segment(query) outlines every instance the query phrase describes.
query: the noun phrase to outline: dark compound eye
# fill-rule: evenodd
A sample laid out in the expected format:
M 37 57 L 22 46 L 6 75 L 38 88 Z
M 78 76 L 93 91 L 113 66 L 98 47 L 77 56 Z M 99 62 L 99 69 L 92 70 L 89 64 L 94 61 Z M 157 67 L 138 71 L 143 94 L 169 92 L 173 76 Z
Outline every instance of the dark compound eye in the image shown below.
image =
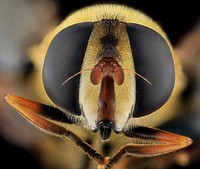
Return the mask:
M 146 78 L 153 85 L 151 85 L 144 80 L 137 76 L 136 77 L 136 106 L 132 116 L 136 117 L 140 117 L 153 112 L 158 109 L 167 101 L 171 94 L 174 86 L 174 67 L 172 55 L 169 47 L 165 39 L 155 31 L 147 27 L 137 24 L 127 23 L 127 30 L 129 37 L 132 51 L 134 59 L 136 72 Z M 79 115 L 81 114 L 79 107 L 78 98 L 79 76 L 75 77 L 73 80 L 69 81 L 64 85 L 61 84 L 69 77 L 80 71 L 90 35 L 93 27 L 93 23 L 89 22 L 72 25 L 64 29 L 57 34 L 52 41 L 49 47 L 45 58 L 43 70 L 43 81 L 45 89 L 50 99 L 57 105 L 62 108 L 70 111 L 71 113 Z
M 150 81 L 152 85 L 149 84 L 141 78 L 136 76 L 136 105 L 135 109 L 133 113 L 133 117 L 140 117 L 148 114 L 153 112 L 161 107 L 169 98 L 172 92 L 174 85 L 175 81 L 175 77 L 174 66 L 172 55 L 168 44 L 164 38 L 159 34 L 153 30 L 147 27 L 141 25 L 135 24 L 127 24 L 127 30 L 129 37 L 132 50 L 133 56 L 136 72 L 145 77 L 149 81 Z
M 87 22 L 85 23 L 81 23 L 70 26 L 64 29 L 57 34 L 52 41 L 47 51 L 44 63 L 43 72 L 43 81 L 45 89 L 49 97 L 55 104 L 64 109 L 68 110 L 72 113 L 79 115 L 81 114 L 79 109 L 78 98 L 79 76 L 75 77 L 73 80 L 69 81 L 64 85 L 61 84 L 69 77 L 80 71 L 86 49 L 91 32 L 93 27 L 93 23 Z

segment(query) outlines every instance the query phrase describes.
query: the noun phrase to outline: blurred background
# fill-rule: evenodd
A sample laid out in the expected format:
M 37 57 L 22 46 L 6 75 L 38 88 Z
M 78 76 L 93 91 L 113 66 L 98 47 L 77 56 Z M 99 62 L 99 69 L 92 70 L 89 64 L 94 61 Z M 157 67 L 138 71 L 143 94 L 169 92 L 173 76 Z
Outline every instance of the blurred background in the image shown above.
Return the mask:
M 38 86 L 34 86 L 33 79 L 36 80 L 34 74 L 37 70 L 34 63 L 30 57 L 30 48 L 39 44 L 48 32 L 55 28 L 66 16 L 75 10 L 88 5 L 98 2 L 105 2 L 103 1 L 88 1 L 78 2 L 73 5 L 71 1 L 59 0 L 0 0 L 0 138 L 1 160 L 1 169 L 4 165 L 7 169 L 13 166 L 17 168 L 52 169 L 85 169 L 94 167 L 90 162 L 88 158 L 71 143 L 66 140 L 62 140 L 45 134 L 40 131 L 31 125 L 20 116 L 5 102 L 4 97 L 6 93 L 14 92 L 30 98 L 37 99 L 42 101 L 42 97 L 36 91 Z M 200 167 L 200 65 L 200 10 L 196 1 L 177 2 L 177 4 L 168 1 L 152 0 L 132 0 L 131 2 L 125 1 L 113 1 L 113 3 L 118 2 L 133 7 L 142 11 L 159 23 L 168 36 L 177 53 L 177 55 L 180 59 L 186 79 L 183 83 L 185 88 L 181 91 L 179 99 L 181 100 L 180 107 L 172 118 L 166 122 L 161 122 L 157 127 L 191 137 L 195 141 L 191 146 L 183 150 L 167 155 L 150 159 L 128 159 L 125 161 L 127 168 L 148 169 L 146 168 L 160 169 L 185 168 L 192 169 Z M 96 144 L 85 131 L 81 133 L 81 137 L 87 141 Z M 113 142 L 105 148 L 112 148 Z M 173 111 L 173 105 L 168 111 Z M 80 133 L 83 130 L 78 129 Z

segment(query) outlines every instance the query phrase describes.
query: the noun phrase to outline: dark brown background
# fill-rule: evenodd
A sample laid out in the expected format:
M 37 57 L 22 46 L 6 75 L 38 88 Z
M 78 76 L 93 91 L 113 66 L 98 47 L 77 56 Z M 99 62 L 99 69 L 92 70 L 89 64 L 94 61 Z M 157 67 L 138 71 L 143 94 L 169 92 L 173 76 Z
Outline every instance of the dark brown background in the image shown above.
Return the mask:
M 113 3 L 117 2 L 125 4 L 141 10 L 150 16 L 160 24 L 164 29 L 173 45 L 173 46 L 177 46 L 185 36 L 188 33 L 193 29 L 199 21 L 200 15 L 200 11 L 199 6 L 197 1 L 178 1 L 150 0 L 152 1 L 144 0 L 134 0 L 130 1 L 112 1 Z M 9 139 L 10 137 L 5 137 L 5 134 L 1 134 L 5 130 L 1 127 L 0 140 L 1 164 L 1 168 L 9 168 L 13 167 L 15 168 L 44 169 L 40 164 L 38 160 L 35 155 L 28 151 L 26 146 L 19 145 Z M 70 12 L 77 9 L 90 4 L 95 3 L 95 1 L 82 1 L 70 4 L 74 2 L 63 0 L 52 0 L 52 4 L 55 5 L 55 12 L 52 16 L 57 18 L 59 24 Z M 22 46 L 24 47 L 28 46 L 33 43 L 40 42 L 43 37 L 48 29 L 43 24 L 44 33 L 38 32 L 42 29 L 36 29 L 37 31 L 31 33 L 25 36 L 27 37 L 31 36 L 34 40 L 27 40 L 27 44 Z M 188 100 L 194 96 L 195 89 L 197 88 L 197 83 L 194 79 L 190 73 L 187 74 L 191 76 L 191 82 L 188 86 L 187 90 L 183 93 L 184 97 Z M 21 70 L 19 74 L 23 74 L 28 76 L 31 71 L 33 66 L 29 60 L 24 59 L 24 60 L 20 57 L 21 60 L 20 65 Z M 9 69 L 0 69 L 1 73 L 1 78 L 4 79 L 14 78 L 15 74 L 15 70 L 12 66 L 8 64 Z M 162 128 L 166 128 L 174 130 L 179 130 L 176 128 L 180 122 L 180 126 L 188 122 L 183 118 L 183 123 L 180 121 L 172 122 L 171 124 L 167 124 Z M 186 127 L 185 129 L 188 135 L 193 137 L 197 135 L 199 140 L 199 130 L 193 126 L 191 127 Z M 189 166 L 184 168 L 190 168 L 194 169 L 196 165 L 200 166 L 199 162 L 195 161 Z M 44 11 L 40 15 L 48 15 L 48 7 L 47 10 L 44 6 Z M 30 9 L 32 5 L 32 1 L 26 0 L 27 4 Z M 38 4 L 43 3 L 48 3 L 48 1 L 42 0 L 37 2 Z M 29 11 L 25 10 L 24 15 L 29 15 Z M 170 168 L 183 168 L 180 166 L 173 166 Z M 6 85 L 10 82 L 4 82 L 0 85 Z M 15 12 L 11 11 L 6 11 L 12 13 L 15 18 Z M 35 39 L 33 38 L 39 34 L 40 34 L 38 38 Z M 5 64 L 3 60 L 0 60 L 1 64 Z M 10 124 L 6 122 L 7 127 L 9 128 Z M 11 73 L 7 74 L 5 72 L 9 70 Z M 0 6 L 3 5 L 4 2 L 0 2 Z M 17 60 L 15 64 L 19 64 Z M 0 21 L 0 28 L 1 26 L 1 19 Z M 0 15 L 4 15 L 1 12 Z M 22 30 L 26 32 L 26 29 Z M 104 2 L 102 1 L 96 1 L 99 2 Z M 27 8 L 26 6 L 22 8 Z M 0 50 L 0 55 L 2 53 Z M 6 78 L 3 76 L 5 74 Z M 34 12 L 34 10 L 30 12 Z

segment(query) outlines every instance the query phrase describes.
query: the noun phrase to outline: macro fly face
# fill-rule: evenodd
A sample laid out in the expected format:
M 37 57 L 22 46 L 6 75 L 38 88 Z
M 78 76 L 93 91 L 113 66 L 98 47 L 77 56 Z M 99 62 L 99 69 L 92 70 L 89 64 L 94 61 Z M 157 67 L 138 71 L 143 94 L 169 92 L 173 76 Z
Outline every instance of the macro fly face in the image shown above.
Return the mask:
M 89 40 L 89 43 L 86 49 L 86 53 L 84 59 L 82 70 L 87 69 L 92 69 L 91 71 L 85 72 L 81 74 L 80 82 L 79 97 L 79 102 L 81 106 L 84 117 L 87 119 L 89 126 L 93 131 L 100 129 L 101 136 L 103 140 L 108 139 L 112 129 L 116 132 L 120 132 L 123 128 L 127 120 L 131 113 L 131 110 L 135 103 L 135 88 L 134 67 L 133 60 L 130 54 L 130 50 L 129 46 L 124 43 L 128 38 L 125 30 L 126 26 L 124 23 L 121 23 L 117 20 L 103 20 L 94 24 Z M 123 50 L 126 50 L 126 58 L 124 58 L 124 53 L 119 49 L 123 46 Z M 128 72 L 124 71 L 125 66 L 134 72 Z M 124 77 L 128 74 L 127 78 Z
M 164 33 L 158 29 L 158 25 L 150 20 L 151 19 L 144 15 L 139 22 L 131 19 L 141 15 L 141 13 L 120 5 L 98 5 L 88 7 L 76 12 L 60 26 L 60 31 L 53 34 L 46 53 L 43 67 L 41 71 L 45 90 L 48 96 L 57 107 L 53 107 L 11 94 L 6 95 L 6 101 L 28 120 L 35 124 L 41 129 L 59 136 L 66 137 L 79 146 L 88 156 L 96 161 L 99 167 L 108 168 L 117 162 L 121 156 L 127 154 L 135 156 L 144 157 L 155 156 L 174 151 L 186 147 L 192 143 L 190 138 L 176 134 L 171 133 L 154 128 L 139 126 L 130 123 L 130 120 L 144 116 L 152 113 L 163 106 L 171 96 L 175 82 L 175 71 L 172 48 Z M 137 138 L 145 140 L 145 144 L 137 144 L 131 143 L 120 148 L 118 152 L 111 157 L 105 157 L 100 153 L 96 152 L 90 145 L 80 139 L 77 135 L 58 124 L 57 122 L 64 123 L 81 125 L 85 128 L 95 132 L 100 131 L 100 136 L 101 140 L 109 140 L 112 132 L 124 134 L 126 137 Z M 87 18 L 86 11 L 95 14 Z
M 95 132 L 100 130 L 102 140 L 106 140 L 110 138 L 111 131 L 120 132 L 126 127 L 126 123 L 130 118 L 143 116 L 151 113 L 162 106 L 167 100 L 172 92 L 174 84 L 174 71 L 172 55 L 168 45 L 164 38 L 156 32 L 148 27 L 137 24 L 127 23 L 122 22 L 116 19 L 102 19 L 101 21 L 95 22 L 78 23 L 64 29 L 54 37 L 47 52 L 44 63 L 43 72 L 43 80 L 46 91 L 50 98 L 58 105 L 62 108 L 69 110 L 73 114 L 82 116 L 85 120 L 88 128 Z M 80 71 L 80 77 L 75 77 L 65 83 L 66 78 L 74 75 Z M 71 66 L 74 63 L 78 68 L 72 68 Z M 159 69 L 164 66 L 167 69 Z

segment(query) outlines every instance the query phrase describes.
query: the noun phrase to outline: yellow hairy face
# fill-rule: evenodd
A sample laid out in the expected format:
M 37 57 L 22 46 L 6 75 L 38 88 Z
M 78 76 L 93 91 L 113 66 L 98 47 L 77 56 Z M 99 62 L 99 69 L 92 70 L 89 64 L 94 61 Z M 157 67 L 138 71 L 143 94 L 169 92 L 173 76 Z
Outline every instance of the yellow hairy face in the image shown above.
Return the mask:
M 154 126 L 166 120 L 170 119 L 174 112 L 171 107 L 177 106 L 177 98 L 182 88 L 183 76 L 179 62 L 173 51 L 170 43 L 159 25 L 143 13 L 130 7 L 114 4 L 99 4 L 90 6 L 77 10 L 70 15 L 53 31 L 45 38 L 35 59 L 36 66 L 38 69 L 40 79 L 35 86 L 40 87 L 39 94 L 46 96 L 47 102 L 52 102 L 54 106 L 52 106 L 11 94 L 7 94 L 5 98 L 7 102 L 23 116 L 27 120 L 43 131 L 72 141 L 76 146 L 83 150 L 83 152 L 97 163 L 98 167 L 103 169 L 112 167 L 126 154 L 137 157 L 152 157 L 175 151 L 189 146 L 192 142 L 190 138 L 155 128 L 147 127 L 145 120 L 152 116 L 151 121 L 148 121 L 148 125 Z M 75 133 L 76 126 L 71 124 L 75 124 L 88 129 L 94 133 L 99 132 L 100 141 L 109 141 L 112 132 L 115 132 L 117 138 L 119 133 L 130 139 L 131 142 L 120 147 L 112 157 L 109 157 L 96 151 L 90 144 L 81 139 L 80 135 L 88 132 L 83 132 Z M 137 144 L 138 139 L 141 143 Z
M 81 55 L 85 55 L 83 61 L 76 73 L 81 70 L 88 69 L 92 69 L 97 63 L 97 57 L 103 46 L 99 40 L 104 36 L 105 32 L 103 28 L 94 23 L 102 21 L 100 20 L 106 19 L 115 19 L 119 21 L 123 25 L 122 23 L 131 23 L 141 25 L 151 29 L 158 33 L 166 42 L 171 51 L 175 66 L 175 72 L 177 80 L 181 76 L 180 69 L 177 58 L 175 57 L 170 43 L 164 32 L 159 25 L 155 22 L 149 17 L 143 13 L 139 11 L 129 7 L 121 5 L 115 4 L 97 4 L 99 5 L 94 5 L 83 8 L 74 12 L 70 15 L 53 31 L 45 38 L 44 42 L 41 47 L 40 58 L 45 55 L 51 42 L 60 31 L 69 27 L 77 24 L 90 22 L 95 24 L 91 29 L 91 33 L 88 39 L 87 46 L 85 50 Z M 137 73 L 134 63 L 134 56 L 133 51 L 131 48 L 129 36 L 126 25 L 124 26 L 119 26 L 115 30 L 114 35 L 118 38 L 118 42 L 115 48 L 119 55 L 119 62 L 120 66 L 124 69 L 129 69 L 133 72 L 124 70 L 125 80 L 122 85 L 118 85 L 114 84 L 115 92 L 115 113 L 116 129 L 121 130 L 127 121 L 129 116 L 133 111 L 135 107 L 136 91 L 135 72 Z M 80 77 L 80 84 L 79 93 L 77 98 L 84 115 L 86 117 L 90 127 L 93 128 L 96 126 L 98 104 L 100 89 L 101 84 L 97 85 L 93 85 L 90 80 L 90 71 L 84 71 Z M 149 116 L 159 116 L 159 118 L 154 118 L 150 123 L 150 125 L 154 125 L 161 122 L 155 120 L 160 118 L 166 113 L 159 113 L 159 110 L 166 111 L 161 108 L 156 111 L 152 114 L 140 118 L 140 120 L 136 119 L 129 119 L 135 123 L 141 122 L 146 123 L 145 119 Z M 179 84 L 178 85 L 176 80 L 174 88 L 181 91 Z M 63 80 L 59 83 L 61 83 L 70 76 L 73 74 L 63 77 Z M 172 98 L 175 97 L 173 92 L 172 94 Z M 43 65 L 39 65 L 41 70 Z M 168 118 L 170 118 L 170 115 L 168 111 Z M 169 112 L 173 115 L 173 111 Z M 79 54 L 74 57 L 79 57 Z M 141 74 L 145 78 L 145 76 Z M 65 85 L 67 86 L 67 82 Z M 44 61 L 40 62 L 43 63 Z

